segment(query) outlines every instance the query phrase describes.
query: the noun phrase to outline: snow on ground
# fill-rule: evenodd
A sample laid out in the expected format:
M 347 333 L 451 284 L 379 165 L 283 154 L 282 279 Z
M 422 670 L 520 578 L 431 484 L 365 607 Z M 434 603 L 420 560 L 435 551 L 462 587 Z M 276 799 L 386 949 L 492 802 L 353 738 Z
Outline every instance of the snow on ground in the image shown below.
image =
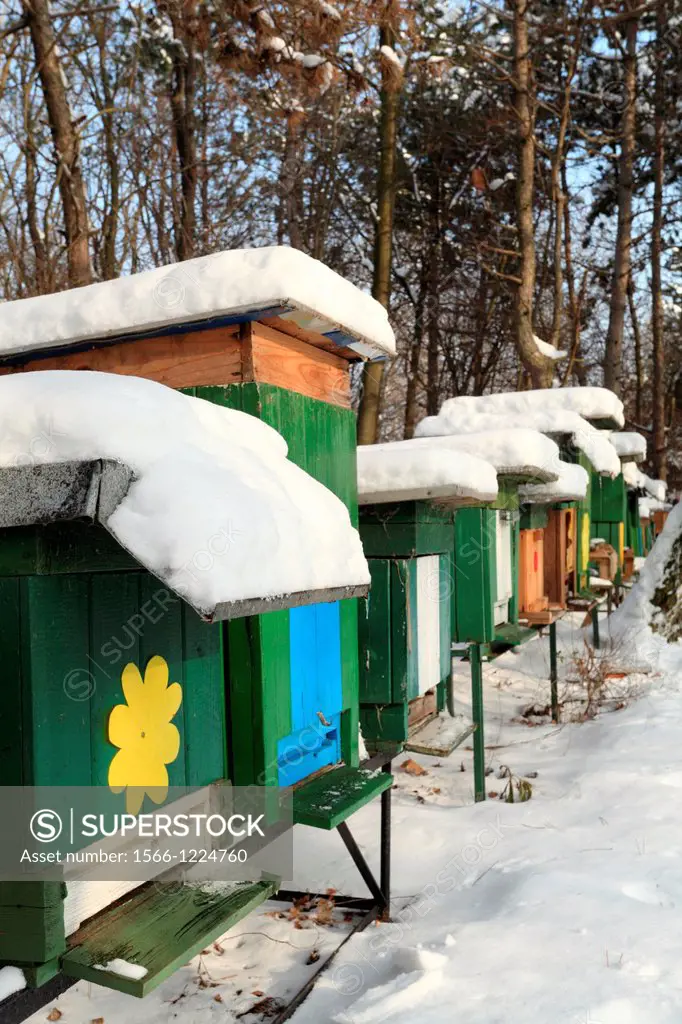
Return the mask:
M 494 798 L 474 806 L 471 750 L 466 745 L 444 760 L 410 754 L 428 773 L 417 777 L 397 770 L 393 806 L 393 920 L 352 938 L 293 1019 L 297 1024 L 438 1024 L 455 1019 L 480 1024 L 678 1024 L 682 1016 L 682 929 L 678 905 L 682 903 L 682 835 L 680 826 L 682 703 L 678 679 L 652 671 L 645 675 L 613 675 L 614 699 L 608 708 L 626 705 L 585 722 L 552 726 L 545 716 L 520 716 L 526 706 L 548 704 L 548 641 L 543 637 L 485 666 L 487 792 L 500 794 L 507 782 L 502 766 L 532 783 L 532 799 L 511 805 Z M 62 1024 L 84 1024 L 102 1017 L 106 1024 L 232 1024 L 268 1020 L 245 1011 L 266 998 L 288 998 L 310 974 L 312 949 L 324 956 L 347 926 L 308 922 L 301 928 L 271 915 L 276 906 L 261 907 L 219 943 L 140 1002 L 82 983 L 58 1000 Z M 296 837 L 297 884 L 361 894 L 363 889 L 337 835 L 299 828 Z M 572 672 L 571 652 L 584 653 L 580 614 L 559 622 L 561 696 Z M 352 818 L 351 827 L 372 864 L 378 861 L 378 806 L 373 805 Z M 462 707 L 468 705 L 468 670 L 464 664 L 456 675 Z M 605 662 L 628 669 L 618 650 Z M 51 1006 L 29 1018 L 32 1024 L 44 1021 Z
M 624 603 L 614 614 L 611 625 L 612 632 L 621 644 L 633 646 L 636 650 L 645 652 L 649 661 L 653 658 L 667 671 L 673 673 L 682 666 L 682 647 L 679 642 L 667 644 L 666 637 L 679 636 L 680 579 L 677 554 L 679 547 L 676 543 L 682 530 L 682 503 L 678 503 L 671 511 L 662 530 L 648 556 L 642 563 L 637 584 L 628 595 Z M 664 611 L 660 604 L 654 605 L 653 600 L 656 593 L 663 584 L 669 592 Z

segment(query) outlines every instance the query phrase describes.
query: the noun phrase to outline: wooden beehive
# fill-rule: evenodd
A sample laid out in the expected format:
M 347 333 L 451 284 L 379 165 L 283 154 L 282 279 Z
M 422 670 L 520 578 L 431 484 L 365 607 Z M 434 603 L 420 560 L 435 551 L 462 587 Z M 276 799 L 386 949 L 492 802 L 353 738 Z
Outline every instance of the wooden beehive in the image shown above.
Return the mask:
M 669 513 L 667 509 L 656 509 L 653 513 L 653 521 L 654 533 L 656 537 L 662 532 L 668 517 Z
M 297 820 L 328 829 L 391 784 L 358 774 L 350 791 L 341 780 L 358 765 L 358 678 L 357 601 L 340 593 L 315 603 L 281 602 L 271 611 L 209 626 L 177 600 L 158 621 L 146 621 L 160 587 L 95 525 L 69 523 L 0 532 L 0 600 L 7 629 L 0 642 L 6 664 L 13 666 L 8 714 L 14 727 L 5 731 L 8 747 L 0 759 L 0 784 L 100 784 L 112 755 L 105 724 L 121 694 L 120 673 L 96 675 L 94 697 L 86 702 L 69 701 L 61 685 L 69 670 L 84 663 L 128 621 L 139 623 L 124 656 L 144 673 L 151 656 L 162 657 L 185 694 L 178 725 L 181 737 L 179 756 L 169 770 L 172 784 L 201 785 L 226 778 L 236 785 L 298 786 Z M 41 350 L 5 354 L 0 374 L 50 370 L 99 371 L 145 377 L 209 401 L 254 415 L 277 429 L 288 442 L 290 459 L 340 497 L 357 524 L 356 425 L 350 402 L 350 365 L 357 357 L 358 338 L 305 308 L 294 320 L 285 300 L 269 308 L 211 317 L 208 311 L 198 320 L 79 339 L 74 346 L 41 344 Z M 16 940 L 18 929 L 0 929 L 0 960 L 50 962 L 57 972 L 65 938 L 63 896 L 43 895 L 40 914 L 30 909 L 28 891 L 0 887 L 0 907 L 18 907 L 28 933 L 24 945 Z M 314 807 L 306 805 L 305 783 L 327 772 L 331 794 L 316 794 Z M 212 919 L 215 936 L 248 907 L 244 901 Z M 188 945 L 168 944 L 179 963 L 196 936 L 187 932 Z M 265 899 L 277 886 L 261 883 L 254 897 Z M 117 985 L 102 971 L 96 981 Z M 150 300 L 150 317 L 163 316 Z M 175 920 L 179 936 L 185 934 L 183 921 Z
M 455 641 L 461 644 L 477 643 L 484 644 L 517 645 L 534 635 L 531 630 L 519 624 L 519 539 L 520 527 L 518 483 L 502 479 L 499 496 L 493 507 L 459 509 L 455 519 L 454 543 L 455 585 L 453 596 L 454 627 Z
M 543 528 L 520 530 L 519 547 L 519 613 L 521 617 L 534 624 L 551 620 L 551 613 L 549 609 L 549 599 L 545 591 L 545 562 L 544 558 L 545 532 Z
M 357 524 L 356 424 L 350 401 L 350 364 L 357 359 L 356 338 L 311 312 L 301 312 L 292 320 L 283 303 L 276 309 L 245 311 L 192 323 L 173 322 L 171 327 L 79 341 L 74 351 L 44 347 L 39 351 L 8 356 L 0 366 L 0 374 L 54 369 L 95 370 L 149 378 L 208 401 L 252 414 L 277 429 L 288 443 L 290 459 L 336 494 L 347 505 L 352 521 Z M 336 763 L 357 764 L 358 705 L 357 608 L 352 599 L 245 618 L 229 626 L 234 781 L 239 784 L 287 785 L 297 783 L 312 772 Z M 298 739 L 321 718 L 331 723 L 318 751 L 287 759 L 287 749 L 298 750 Z M 192 262 L 176 272 L 190 285 Z M 241 725 L 247 721 L 257 728 L 257 743 Z
M 451 663 L 453 567 L 452 549 L 455 511 L 425 501 L 411 501 L 388 505 L 365 506 L 361 509 L 360 530 L 372 577 L 371 593 L 360 605 L 360 694 L 362 731 L 366 741 L 374 748 L 405 743 L 412 729 L 445 708 L 445 690 Z
M 601 538 L 614 548 L 617 558 L 619 572 L 623 565 L 626 544 L 625 540 L 627 516 L 627 489 L 622 473 L 614 479 L 603 477 L 593 473 L 591 491 L 591 537 Z
M 575 506 L 550 509 L 548 515 L 548 523 L 545 533 L 544 569 L 545 579 L 545 588 L 551 606 L 561 609 L 567 608 L 569 594 L 575 593 L 577 588 L 579 543 L 578 532 L 578 510 Z M 589 531 L 589 518 L 587 528 Z

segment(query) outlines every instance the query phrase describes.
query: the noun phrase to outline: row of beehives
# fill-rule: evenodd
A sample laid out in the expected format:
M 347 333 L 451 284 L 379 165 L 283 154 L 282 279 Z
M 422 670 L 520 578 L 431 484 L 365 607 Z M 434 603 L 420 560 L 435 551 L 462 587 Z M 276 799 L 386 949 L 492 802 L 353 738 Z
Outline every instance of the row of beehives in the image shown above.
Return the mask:
M 650 541 L 639 514 L 638 496 L 655 487 L 631 463 L 643 457 L 642 438 L 623 432 L 622 403 L 601 388 L 569 389 L 451 400 L 419 426 L 415 440 L 357 449 L 349 367 L 357 358 L 394 352 L 393 337 L 383 308 L 301 252 L 267 249 L 222 254 L 81 290 L 5 304 L 0 333 L 2 437 L 0 452 L 0 652 L 6 675 L 0 786 L 106 786 L 133 813 L 170 786 L 204 787 L 219 781 L 294 789 L 294 821 L 323 829 L 337 828 L 391 785 L 391 775 L 360 767 L 359 726 L 368 749 L 392 756 L 447 705 L 453 650 L 474 647 L 489 654 L 523 642 L 576 601 L 593 598 L 595 574 L 618 585 Z M 62 971 L 141 996 L 277 887 L 269 881 L 225 899 L 204 894 L 201 915 L 191 905 L 169 934 L 168 907 L 157 891 L 151 903 L 131 885 L 29 886 L 19 878 L 0 882 L 0 962 L 21 965 L 30 984 L 40 984 Z M 131 948 L 145 975 L 136 979 L 99 968 Z M 256 431 L 254 418 L 276 429 L 288 443 L 288 459 L 272 431 Z M 646 511 L 662 516 L 665 496 L 657 492 Z M 145 695 L 145 724 L 140 721 L 138 695 Z M 358 523 L 369 572 L 352 525 Z M 166 739 L 149 748 L 154 730 Z

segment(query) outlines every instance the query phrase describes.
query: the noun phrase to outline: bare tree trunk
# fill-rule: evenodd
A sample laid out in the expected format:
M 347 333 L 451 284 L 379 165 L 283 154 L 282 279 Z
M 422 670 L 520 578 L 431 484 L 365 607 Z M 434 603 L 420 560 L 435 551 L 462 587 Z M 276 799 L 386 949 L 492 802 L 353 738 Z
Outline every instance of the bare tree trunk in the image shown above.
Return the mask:
M 423 259 L 419 287 L 415 308 L 415 321 L 407 369 L 404 427 L 404 439 L 413 438 L 416 425 L 418 408 L 417 403 L 417 393 L 424 332 L 424 316 L 428 276 Z
M 625 11 L 631 12 L 625 24 L 625 45 L 623 55 L 623 71 L 625 104 L 621 124 L 621 148 L 618 166 L 618 219 L 608 327 L 604 355 L 604 385 L 621 396 L 622 359 L 627 293 L 631 270 L 633 184 L 636 136 L 637 58 L 638 18 L 636 11 L 638 0 L 625 0 Z
M 34 132 L 33 113 L 29 99 L 27 95 L 24 102 L 24 126 L 25 140 L 22 148 L 25 159 L 25 182 L 27 222 L 34 254 L 35 270 L 35 294 L 44 294 L 50 292 L 50 279 L 45 237 L 39 225 L 37 197 L 37 149 Z
M 641 424 L 643 419 L 644 373 L 642 343 L 641 332 L 635 299 L 635 290 L 631 276 L 628 283 L 627 296 L 630 318 L 633 333 L 635 357 L 635 407 L 634 411 L 636 424 Z
M 400 102 L 400 89 L 387 71 L 382 71 L 381 107 L 379 133 L 380 149 L 377 200 L 377 220 L 374 255 L 373 297 L 388 310 L 390 304 L 393 239 L 393 226 L 396 182 L 396 155 L 398 122 Z M 376 443 L 378 433 L 382 378 L 385 365 L 383 361 L 367 362 L 364 368 L 363 389 L 358 418 L 358 444 Z M 380 44 L 393 47 L 395 41 L 395 34 L 391 26 L 385 25 L 380 30 Z
M 514 107 L 517 119 L 518 143 L 518 168 L 516 194 L 516 216 L 520 253 L 519 283 L 516 299 L 516 344 L 521 361 L 536 387 L 546 387 L 552 384 L 553 362 L 540 353 L 534 339 L 533 312 L 536 270 L 535 230 L 533 216 L 535 184 L 535 104 L 532 60 L 529 45 L 528 16 L 530 0 L 514 0 Z
M 573 261 L 571 215 L 566 168 L 565 162 L 561 168 L 561 188 L 566 200 L 563 207 L 564 219 L 564 237 L 565 269 L 571 324 L 571 342 L 570 355 L 565 368 L 562 383 L 565 387 L 573 373 L 581 386 L 587 385 L 587 375 L 581 352 L 582 309 L 588 281 L 588 272 L 585 272 L 580 290 L 576 291 L 575 273 Z
M 116 260 L 116 244 L 120 199 L 120 185 L 119 156 L 115 130 L 114 98 L 108 64 L 107 45 L 107 17 L 105 14 L 101 21 L 93 26 L 93 33 L 97 42 L 99 66 L 102 88 L 103 109 L 101 113 L 106 164 L 109 172 L 109 205 L 104 216 L 102 230 L 102 246 L 101 275 L 104 280 L 110 280 L 118 276 Z
M 88 241 L 87 201 L 80 156 L 80 136 L 73 123 L 48 0 L 22 0 L 26 21 L 30 31 L 35 60 L 47 111 L 49 125 L 57 160 L 57 174 L 64 221 L 69 286 L 74 287 L 90 284 L 92 277 Z
M 437 415 L 439 407 L 439 389 L 440 295 L 441 233 L 439 210 L 439 190 L 436 184 L 431 206 L 431 227 L 430 250 L 428 268 L 427 304 L 428 320 L 427 380 L 426 409 L 427 415 Z
M 195 5 L 193 1 L 173 10 L 170 15 L 175 37 L 183 42 L 182 49 L 178 48 L 174 51 L 171 105 L 174 134 L 179 166 L 181 187 L 181 202 L 178 222 L 176 228 L 175 248 L 178 260 L 192 259 L 196 251 L 196 216 L 195 207 L 198 177 L 196 134 L 196 89 L 197 69 L 194 36 Z
M 301 212 L 299 198 L 299 180 L 302 158 L 302 115 L 293 110 L 287 116 L 285 144 L 279 179 L 278 238 L 279 244 L 285 244 L 287 240 L 296 249 L 304 249 L 301 227 Z
M 553 260 L 554 286 L 553 318 L 550 341 L 554 347 L 560 348 L 563 311 L 563 232 L 566 217 L 567 191 L 563 186 L 565 179 L 565 153 L 566 139 L 571 109 L 571 97 L 573 80 L 576 72 L 582 36 L 582 29 L 577 27 L 573 50 L 565 81 L 556 148 L 552 158 L 551 173 L 552 197 L 555 209 L 555 228 Z
M 666 132 L 665 119 L 665 56 L 664 37 L 667 19 L 665 0 L 658 0 L 656 17 L 657 31 L 654 113 L 654 187 L 651 247 L 651 272 L 653 367 L 652 414 L 653 468 L 659 479 L 665 480 L 667 475 L 666 432 L 665 427 L 665 350 L 661 260 L 662 250 L 663 204 Z

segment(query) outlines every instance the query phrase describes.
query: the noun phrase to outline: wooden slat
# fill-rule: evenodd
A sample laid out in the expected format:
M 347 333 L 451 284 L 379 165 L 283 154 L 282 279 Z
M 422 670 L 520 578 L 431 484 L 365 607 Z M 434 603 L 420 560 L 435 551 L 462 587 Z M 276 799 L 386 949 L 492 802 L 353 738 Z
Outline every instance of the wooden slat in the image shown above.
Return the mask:
M 25 629 L 24 666 L 25 691 L 24 731 L 31 741 L 24 750 L 25 784 L 40 786 L 74 786 L 91 783 L 91 775 L 89 643 L 88 615 L 89 599 L 88 578 L 83 576 L 36 576 L 23 580 Z
M 21 614 L 20 581 L 16 579 L 1 578 L 0 583 L 0 620 L 2 627 L 0 634 L 0 658 L 3 668 L 3 694 L 0 712 L 0 786 L 20 786 L 23 781 L 22 706 L 22 699 Z
M 77 352 L 66 352 L 60 355 L 27 360 L 24 364 L 0 367 L 0 375 L 27 371 L 61 369 L 76 370 L 92 370 L 144 377 L 175 388 L 209 385 L 227 385 L 241 379 L 242 367 L 242 355 L 238 325 L 232 325 L 203 331 L 96 346 Z
M 294 822 L 328 830 L 335 828 L 362 807 L 390 787 L 393 782 L 392 776 L 382 772 L 371 772 L 358 768 L 352 768 L 343 766 L 323 774 L 294 790 L 293 801 Z
M 349 361 L 358 362 L 361 357 L 353 350 L 336 344 L 324 336 L 302 328 L 292 320 L 288 320 L 278 316 L 258 318 L 260 323 L 273 329 L 293 337 L 307 344 L 333 353 Z
M 350 379 L 347 361 L 341 357 L 274 330 L 262 324 L 253 323 L 242 326 L 242 341 L 244 345 L 242 371 L 243 379 L 275 385 L 328 403 L 346 408 L 350 408 Z
M 225 710 L 226 699 L 222 637 L 223 631 L 220 625 L 210 625 L 202 621 L 190 607 L 182 607 L 184 695 L 184 731 L 186 782 L 188 786 L 204 786 L 226 777 L 228 773 Z
M 42 907 L 28 906 L 0 906 L 0 961 L 39 963 L 49 960 L 61 953 L 65 947 L 63 909 L 61 899 L 57 904 Z
M 185 886 L 180 892 L 174 887 L 167 889 L 158 883 L 145 888 L 117 907 L 112 907 L 84 926 L 71 937 L 69 949 L 62 959 L 62 969 L 67 976 L 79 978 L 141 998 L 277 891 L 278 883 L 274 882 L 226 883 L 224 887 Z M 147 969 L 147 974 L 138 981 L 107 971 L 98 970 L 95 965 L 103 965 L 117 958 Z

